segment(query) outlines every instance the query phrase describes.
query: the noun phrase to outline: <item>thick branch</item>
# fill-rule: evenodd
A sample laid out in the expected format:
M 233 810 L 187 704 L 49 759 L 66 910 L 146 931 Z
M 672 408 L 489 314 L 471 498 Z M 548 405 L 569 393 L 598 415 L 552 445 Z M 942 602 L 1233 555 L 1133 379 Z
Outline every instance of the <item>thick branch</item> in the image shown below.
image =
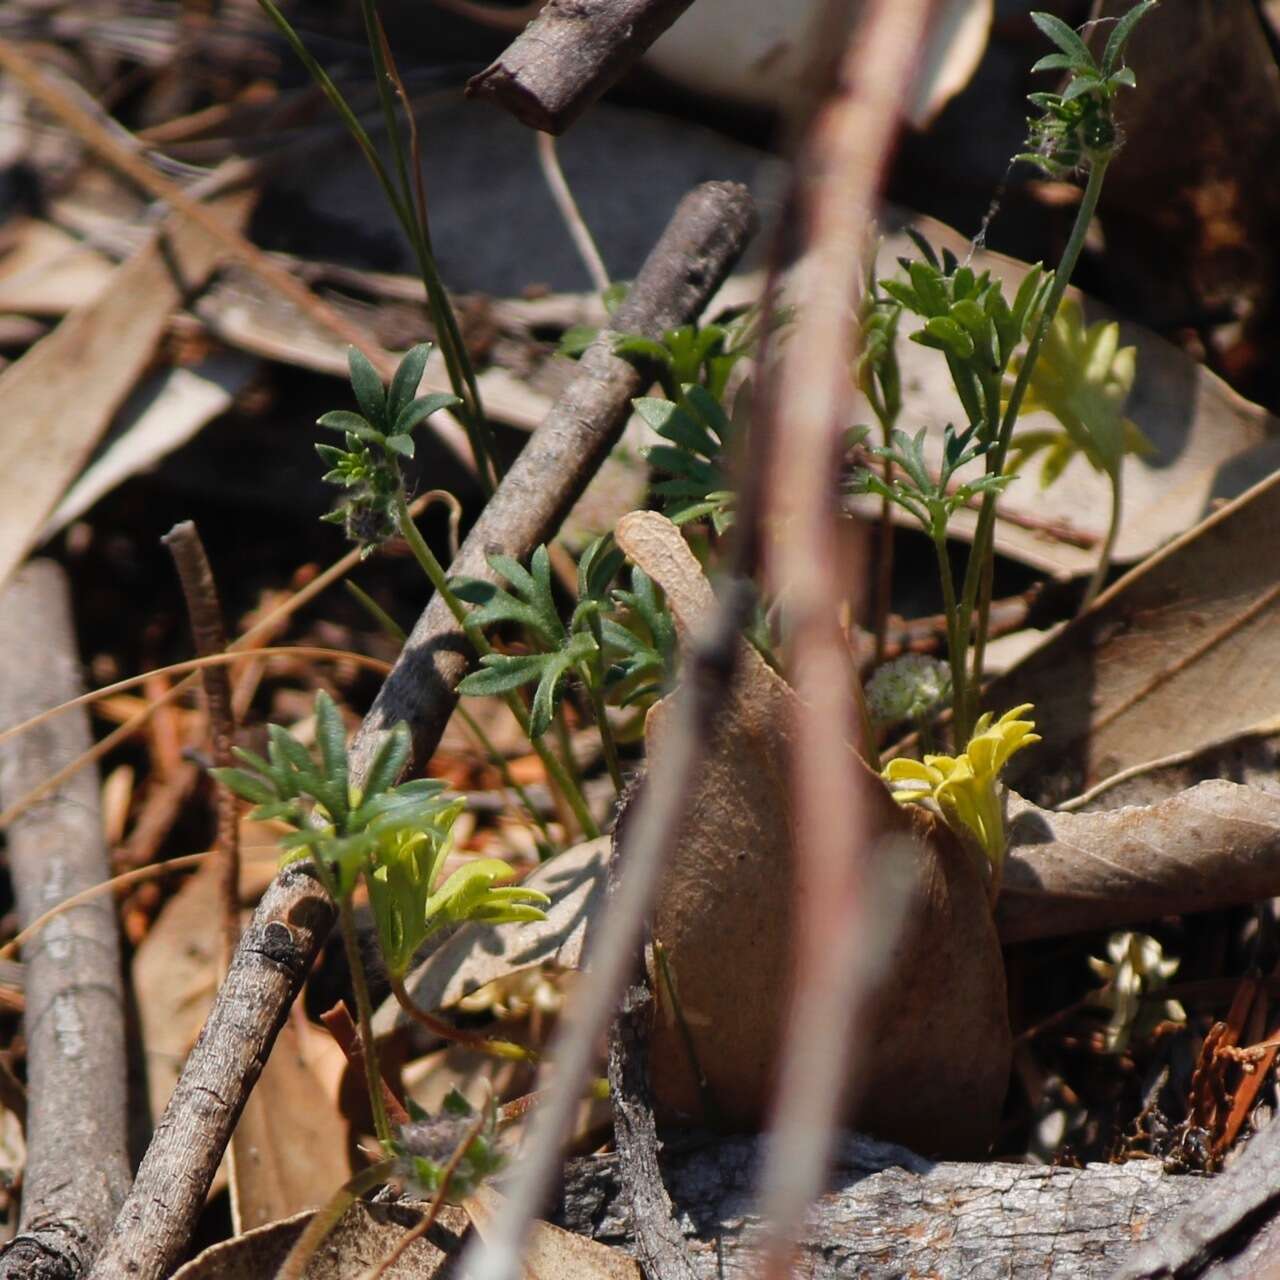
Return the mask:
M 630 399 L 643 393 L 650 380 L 630 362 L 612 354 L 612 343 L 618 334 L 641 334 L 658 339 L 665 330 L 696 318 L 735 263 L 756 225 L 753 205 L 747 189 L 732 183 L 705 183 L 684 198 L 613 319 L 613 329 L 603 332 L 582 358 L 579 371 L 525 447 L 466 538 L 448 573 L 494 579 L 485 557 L 499 551 L 524 562 L 539 544 L 552 537 L 620 436 L 631 411 Z M 425 760 L 431 753 L 456 703 L 455 688 L 473 660 L 470 646 L 445 602 L 435 596 L 422 613 L 353 744 L 353 759 L 366 766 L 389 727 L 404 719 L 413 730 L 416 759 Z
M 980 1277 L 1052 1277 L 1056 1280 L 1104 1280 L 1133 1243 L 1151 1240 L 1206 1193 L 1204 1177 L 1166 1175 L 1156 1161 L 1066 1169 L 997 1163 L 931 1163 L 901 1147 L 846 1133 L 837 1140 L 826 1192 L 811 1208 L 798 1239 L 794 1273 L 816 1280 L 843 1280 L 847 1277 L 929 1276 L 942 1280 L 975 1280 Z M 754 1190 L 764 1139 L 744 1137 L 711 1141 L 695 1149 L 667 1153 L 663 1170 L 696 1275 L 710 1280 L 741 1280 L 758 1274 L 761 1221 L 754 1209 Z M 559 1225 L 634 1253 L 636 1240 L 616 1155 L 569 1162 Z
M 552 134 L 561 134 L 623 75 L 653 42 L 688 8 L 692 0 L 552 0 L 495 62 L 470 80 L 466 93 L 491 99 L 528 126 Z
M 55 918 L 23 949 L 28 1082 L 27 1159 L 18 1236 L 0 1251 L 0 1276 L 37 1280 L 68 1280 L 85 1274 L 128 1189 L 123 991 L 114 906 L 109 896 L 100 896 Z M 67 586 L 61 570 L 50 561 L 33 561 L 16 573 L 0 600 L 0 727 L 20 721 L 83 693 Z M 16 819 L 8 831 L 8 861 L 23 926 L 71 895 L 103 882 L 111 874 L 103 835 L 96 770 L 84 768 Z M 12 802 L 91 746 L 87 714 L 77 711 L 50 719 L 0 748 L 0 804 Z

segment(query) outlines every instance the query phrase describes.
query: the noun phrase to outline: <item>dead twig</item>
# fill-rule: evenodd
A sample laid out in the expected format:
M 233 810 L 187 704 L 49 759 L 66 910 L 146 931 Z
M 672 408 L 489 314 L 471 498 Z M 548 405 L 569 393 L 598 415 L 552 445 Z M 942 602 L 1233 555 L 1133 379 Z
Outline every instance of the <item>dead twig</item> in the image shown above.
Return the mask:
M 490 98 L 528 126 L 550 134 L 561 134 L 630 68 L 645 50 L 682 14 L 693 0 L 551 0 L 495 62 L 468 82 L 467 95 Z
M 28 1094 L 27 1159 L 18 1235 L 0 1251 L 0 1277 L 27 1280 L 68 1280 L 85 1274 L 128 1190 L 124 1008 L 116 917 L 112 899 L 104 894 L 60 914 L 24 947 Z M 50 561 L 34 561 L 17 572 L 0 600 L 0 723 L 16 720 L 77 695 L 82 687 L 67 587 L 61 571 Z M 14 822 L 8 832 L 8 862 L 22 922 L 28 925 L 64 899 L 106 881 L 111 873 L 102 830 L 96 774 L 85 770 Z M 84 712 L 47 721 L 23 740 L 0 747 L 0 794 L 15 796 L 81 753 L 91 740 Z
M 639 1257 L 648 1280 L 694 1280 L 696 1275 L 662 1178 L 658 1157 L 659 1148 L 646 1064 L 649 1052 L 648 1027 L 652 1014 L 653 995 L 646 984 L 636 984 L 626 990 L 621 1009 L 611 1025 L 608 1069 L 619 1175 L 629 1204 Z
M 195 523 L 185 520 L 161 538 L 174 559 L 184 593 L 197 654 L 202 657 L 225 651 L 227 641 L 214 577 Z M 229 960 L 239 938 L 239 898 L 240 862 L 238 801 L 225 786 L 216 789 L 216 847 L 222 861 L 223 937 L 224 944 L 223 967 Z M 229 671 L 223 664 L 205 667 L 201 673 L 206 700 L 213 764 L 220 768 L 234 765 L 232 752 L 236 728 Z

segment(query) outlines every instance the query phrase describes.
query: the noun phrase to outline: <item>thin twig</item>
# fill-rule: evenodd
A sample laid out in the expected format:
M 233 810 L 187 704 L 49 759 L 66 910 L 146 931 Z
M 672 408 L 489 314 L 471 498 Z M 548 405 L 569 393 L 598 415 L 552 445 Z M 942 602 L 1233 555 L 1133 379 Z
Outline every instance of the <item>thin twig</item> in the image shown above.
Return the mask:
M 551 0 L 495 62 L 468 82 L 467 94 L 489 98 L 529 126 L 549 134 L 561 134 L 632 66 L 650 45 L 683 13 L 693 0 Z
M 197 654 L 202 657 L 224 652 L 227 642 L 215 580 L 201 539 L 193 521 L 180 522 L 161 538 L 175 561 L 185 599 Z M 226 787 L 216 788 L 216 844 L 222 864 L 221 890 L 223 918 L 223 970 L 239 939 L 239 889 L 240 879 L 239 804 L 234 794 Z M 201 673 L 206 698 L 212 759 L 216 768 L 234 765 L 233 748 L 236 729 L 230 678 L 226 665 L 216 664 L 204 668 Z
M 790 638 L 790 669 L 800 708 L 791 763 L 791 789 L 796 813 L 797 903 L 795 997 L 787 1027 L 762 1197 L 770 1224 L 764 1274 L 781 1279 L 806 1208 L 820 1190 L 849 1079 L 857 1071 L 851 1036 L 868 998 L 873 958 L 867 954 L 872 904 L 860 790 L 850 772 L 857 765 L 848 744 L 858 739 L 847 654 L 841 640 L 837 607 L 850 588 L 839 548 L 837 489 L 842 437 L 854 400 L 847 362 L 856 345 L 856 297 L 880 188 L 932 7 L 929 0 L 880 0 L 866 5 L 839 67 L 837 91 L 819 111 L 801 157 L 798 211 L 809 240 L 797 296 L 803 299 L 773 397 L 765 508 L 767 525 L 784 531 L 767 552 L 768 577 L 785 600 Z

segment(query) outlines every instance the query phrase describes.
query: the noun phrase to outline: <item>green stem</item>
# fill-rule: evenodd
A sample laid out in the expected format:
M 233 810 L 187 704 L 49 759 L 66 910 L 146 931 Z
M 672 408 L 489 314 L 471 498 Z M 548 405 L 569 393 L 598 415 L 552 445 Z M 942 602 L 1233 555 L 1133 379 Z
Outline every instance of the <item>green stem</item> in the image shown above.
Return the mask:
M 953 714 L 956 719 L 956 751 L 962 751 L 969 735 L 960 736 L 963 728 L 959 718 L 960 708 L 965 704 L 966 694 L 967 634 L 959 629 L 961 621 L 957 611 L 955 586 L 944 529 L 941 537 L 933 538 L 943 596 L 944 615 L 947 621 L 948 661 L 951 669 Z
M 1094 159 L 1073 228 L 1014 384 L 988 464 L 989 472 L 1002 474 L 1016 421 L 1041 349 L 1076 266 L 1095 211 L 1111 155 Z M 983 675 L 982 662 L 990 616 L 992 574 L 986 568 L 993 555 L 994 526 L 997 494 L 989 490 L 983 498 L 966 575 L 960 613 L 967 629 L 977 607 L 978 621 L 974 668 L 965 705 L 957 704 L 957 736 L 967 735 L 976 716 Z
M 504 786 L 514 792 L 540 831 L 548 847 L 554 844 L 546 821 L 534 805 L 525 788 L 515 778 L 505 757 L 501 754 L 478 722 L 460 702 L 457 711 L 472 734 L 476 737 L 489 760 L 499 771 Z
M 1112 556 L 1119 529 L 1122 501 L 1121 463 L 1117 462 L 1115 469 L 1111 476 L 1112 499 L 1109 526 L 1098 562 L 1088 584 L 1080 609 L 1081 614 L 1087 611 L 1100 591 L 1111 565 Z
M 464 604 L 449 587 L 445 571 L 422 537 L 409 513 L 404 491 L 401 487 L 395 495 L 397 525 L 424 573 L 463 629 L 475 650 L 482 656 L 493 651 L 479 629 L 469 625 L 469 615 Z M 545 768 L 550 779 L 566 799 L 586 839 L 599 837 L 600 829 L 591 814 L 581 790 L 568 775 L 560 761 L 541 738 L 532 734 L 528 711 L 515 691 L 505 695 L 504 700 Z
M 583 678 L 601 739 L 606 766 L 619 798 L 624 788 L 615 736 L 607 717 L 607 709 L 602 691 L 604 675 L 602 656 L 605 650 L 603 631 L 599 615 L 595 610 L 588 610 L 587 623 L 597 647 L 594 658 L 583 664 Z
M 403 977 L 391 974 L 389 978 L 393 996 L 404 1012 L 430 1032 L 440 1038 L 502 1059 L 537 1064 L 540 1056 L 533 1049 L 508 1041 L 490 1037 L 482 1033 L 460 1029 L 424 1010 L 414 1002 L 403 981 Z
M 338 898 L 340 929 L 351 975 L 353 990 L 356 1001 L 364 1065 L 376 1135 L 384 1149 L 389 1149 L 393 1136 L 382 1092 L 382 1082 L 372 1028 L 373 1011 L 363 961 L 359 952 L 354 916 L 349 895 Z

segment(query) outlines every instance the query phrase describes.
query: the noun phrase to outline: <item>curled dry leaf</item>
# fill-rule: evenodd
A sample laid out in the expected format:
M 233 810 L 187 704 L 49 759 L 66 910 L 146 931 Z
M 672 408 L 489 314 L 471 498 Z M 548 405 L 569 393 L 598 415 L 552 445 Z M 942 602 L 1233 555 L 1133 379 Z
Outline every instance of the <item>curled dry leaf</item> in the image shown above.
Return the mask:
M 1111 928 L 1166 915 L 1209 910 L 1280 895 L 1280 795 L 1214 779 L 1153 805 L 1097 813 L 1067 814 L 1043 810 L 1011 795 L 1009 811 L 1011 847 L 996 917 L 1002 942 L 1009 942 Z
M 378 1205 L 357 1201 L 348 1209 L 307 1266 L 304 1280 L 351 1280 L 377 1267 L 416 1223 L 419 1215 L 407 1207 Z M 174 1273 L 173 1280 L 264 1280 L 275 1275 L 312 1215 L 305 1213 L 265 1226 L 211 1246 Z M 415 1239 L 399 1260 L 385 1271 L 386 1280 L 430 1280 L 439 1273 L 449 1256 L 427 1239 Z M 468 1222 L 463 1210 L 443 1205 L 436 1222 L 456 1235 L 465 1230 Z
M 794 917 L 793 818 L 787 784 L 787 757 L 799 707 L 793 690 L 744 642 L 738 675 L 700 769 L 688 820 L 668 860 L 652 927 L 666 953 L 679 1006 L 720 1119 L 734 1126 L 759 1126 L 770 1103 L 783 1031 Z M 872 1048 L 864 1056 L 850 1123 L 931 1153 L 979 1152 L 990 1138 L 1006 1090 L 1010 1053 L 1004 972 L 994 925 L 976 869 L 954 839 L 923 812 L 908 813 L 895 804 L 884 785 L 850 750 L 849 785 L 864 788 L 875 858 L 909 858 L 911 883 L 906 923 L 889 956 L 868 1022 L 856 1032 Z M 655 513 L 632 513 L 617 525 L 618 545 L 665 590 L 684 642 L 713 603 L 710 588 L 677 527 Z M 652 1040 L 651 1070 L 656 1102 L 665 1113 L 707 1118 L 667 987 L 655 979 L 659 1010 Z M 645 742 L 650 753 L 661 752 L 671 709 L 665 699 L 649 711 Z
M 1121 771 L 1174 753 L 1196 749 L 1252 729 L 1262 717 L 1280 714 L 1280 665 L 1275 660 L 1275 632 L 1280 613 L 1280 578 L 1274 560 L 1258 551 L 1273 544 L 1280 521 L 1280 477 L 1279 473 L 1245 493 L 1175 541 L 1112 587 L 1087 614 L 1071 623 L 992 685 L 986 705 L 999 708 L 1034 702 L 1043 744 L 1011 762 L 1007 780 L 1028 798 L 1043 804 L 1063 800 Z

